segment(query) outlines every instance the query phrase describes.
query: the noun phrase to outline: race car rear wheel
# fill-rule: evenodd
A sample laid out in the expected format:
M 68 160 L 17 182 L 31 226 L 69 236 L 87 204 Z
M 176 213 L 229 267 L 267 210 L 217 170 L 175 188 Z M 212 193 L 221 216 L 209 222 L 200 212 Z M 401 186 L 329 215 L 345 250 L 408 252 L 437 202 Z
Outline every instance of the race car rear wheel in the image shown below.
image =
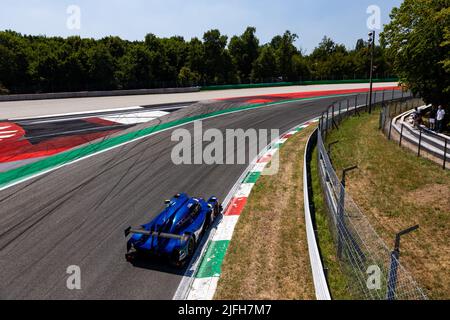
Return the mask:
M 196 247 L 195 238 L 192 236 L 191 236 L 188 243 L 188 254 L 186 260 L 187 260 L 192 257 L 195 251 L 195 245 Z

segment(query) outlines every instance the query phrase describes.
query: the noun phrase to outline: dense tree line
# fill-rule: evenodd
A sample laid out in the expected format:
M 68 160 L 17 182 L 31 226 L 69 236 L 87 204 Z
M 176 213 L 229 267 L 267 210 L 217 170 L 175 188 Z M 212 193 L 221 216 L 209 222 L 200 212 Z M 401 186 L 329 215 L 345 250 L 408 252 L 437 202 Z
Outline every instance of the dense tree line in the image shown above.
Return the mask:
M 298 36 L 288 31 L 273 38 L 270 43 L 262 44 L 256 36 L 256 28 L 248 27 L 243 34 L 229 39 L 218 30 L 207 31 L 202 39 L 194 38 L 187 42 L 183 37 L 159 38 L 152 34 L 148 34 L 143 41 L 128 41 L 115 37 L 108 37 L 98 40 L 81 38 L 76 36 L 67 38 L 22 35 L 13 31 L 0 31 L 0 93 L 52 92 L 69 91 L 129 89 L 202 85 L 230 84 L 330 79 L 343 79 L 366 78 L 369 71 L 369 55 L 366 42 L 358 40 L 354 49 L 350 50 L 326 37 L 310 55 L 306 55 L 295 46 Z M 390 76 L 393 72 L 382 48 L 377 46 L 375 74 L 380 77 Z
M 387 54 L 402 82 L 410 88 L 413 92 L 418 93 L 429 103 L 438 104 L 449 106 L 450 94 L 450 0 L 405 0 L 399 8 L 394 8 L 391 14 L 391 21 L 385 28 L 381 38 Z

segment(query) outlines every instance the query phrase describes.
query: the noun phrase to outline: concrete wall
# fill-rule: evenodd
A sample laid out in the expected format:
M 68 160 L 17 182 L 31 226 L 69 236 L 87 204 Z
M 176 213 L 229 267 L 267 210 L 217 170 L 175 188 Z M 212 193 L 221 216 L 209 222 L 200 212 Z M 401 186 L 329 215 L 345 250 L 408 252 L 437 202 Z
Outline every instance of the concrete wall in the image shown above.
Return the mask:
M 178 93 L 184 93 L 199 92 L 201 87 L 189 87 L 187 88 L 173 88 L 151 89 L 127 90 L 103 91 L 96 91 L 74 92 L 53 93 L 31 94 L 4 95 L 0 95 L 0 101 L 10 101 L 33 100 L 58 99 L 73 98 L 96 97 L 120 96 L 135 95 L 159 94 Z

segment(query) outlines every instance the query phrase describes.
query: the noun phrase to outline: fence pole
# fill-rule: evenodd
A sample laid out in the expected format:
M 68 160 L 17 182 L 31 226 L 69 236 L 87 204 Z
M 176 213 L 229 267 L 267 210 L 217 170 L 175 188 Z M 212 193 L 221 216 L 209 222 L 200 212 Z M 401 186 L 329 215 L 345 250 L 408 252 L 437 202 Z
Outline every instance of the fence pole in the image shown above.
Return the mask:
M 370 94 L 366 93 L 366 99 L 365 110 L 367 111 L 368 110 L 368 106 L 369 102 L 368 103 L 369 99 L 369 95 Z
M 326 127 L 325 125 L 326 129 L 325 131 L 327 136 L 328 132 L 329 118 L 329 107 L 327 110 L 326 123 Z
M 342 103 L 340 100 L 339 105 L 339 120 L 338 120 L 340 124 L 342 122 L 341 115 Z
M 398 266 L 399 262 L 398 262 L 400 254 L 398 251 L 394 250 L 391 254 L 391 261 L 389 273 L 388 286 L 387 300 L 391 301 L 395 300 L 396 294 L 397 285 L 398 277 Z
M 344 217 L 345 195 L 345 187 L 342 183 L 341 186 L 340 195 L 337 213 L 337 217 L 338 239 L 337 252 L 339 260 L 340 259 L 342 259 L 343 244 L 344 238 L 343 230 L 342 230 L 344 221 Z
M 449 140 L 445 139 L 444 155 L 444 158 L 443 169 L 446 170 L 446 163 L 447 155 L 448 141 Z
M 390 121 L 389 133 L 388 138 L 389 142 L 391 140 L 392 126 L 392 124 L 393 120 L 391 119 L 389 119 Z
M 391 264 L 389 274 L 387 300 L 396 300 L 396 294 L 398 279 L 398 268 L 400 256 L 400 245 L 401 237 L 419 229 L 419 225 L 415 226 L 407 229 L 400 232 L 396 235 L 395 246 L 394 250 L 391 254 Z
M 404 125 L 402 122 L 401 131 L 399 143 L 400 148 L 402 145 L 403 133 L 404 129 Z
M 421 128 L 420 130 L 419 142 L 418 147 L 418 156 L 419 158 L 421 154 L 421 150 L 422 136 L 423 132 Z
M 345 205 L 346 183 L 346 176 L 348 172 L 358 169 L 358 166 L 352 166 L 354 167 L 347 168 L 343 170 L 342 175 L 341 188 L 339 198 L 339 206 L 337 212 L 338 235 L 338 257 L 342 259 L 342 250 L 343 244 L 344 232 L 346 228 L 344 217 L 345 211 Z
M 383 111 L 384 113 L 383 108 L 382 106 L 382 111 L 380 112 L 379 121 L 379 130 L 381 130 L 383 125 Z

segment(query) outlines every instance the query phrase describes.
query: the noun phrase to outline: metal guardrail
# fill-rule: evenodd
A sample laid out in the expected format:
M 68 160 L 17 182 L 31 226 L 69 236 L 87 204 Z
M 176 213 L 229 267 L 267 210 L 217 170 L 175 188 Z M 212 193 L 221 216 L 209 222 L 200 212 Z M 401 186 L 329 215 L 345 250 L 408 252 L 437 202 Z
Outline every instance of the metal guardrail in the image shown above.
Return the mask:
M 308 248 L 312 273 L 316 296 L 317 300 L 331 300 L 331 296 L 324 270 L 319 249 L 315 230 L 311 213 L 310 194 L 310 185 L 309 183 L 310 179 L 308 167 L 312 156 L 312 151 L 315 144 L 312 142 L 317 140 L 318 130 L 316 129 L 309 139 L 307 143 L 305 151 L 303 180 L 304 186 L 304 208 Z
M 358 105 L 356 99 L 353 108 L 349 100 L 339 103 L 339 107 L 334 104 L 323 114 L 320 122 L 317 143 L 318 152 L 319 174 L 327 208 L 331 231 L 337 246 L 337 255 L 343 272 L 348 280 L 349 289 L 353 297 L 366 300 L 418 300 L 427 299 L 426 295 L 410 274 L 400 262 L 399 247 L 391 251 L 371 225 L 366 216 L 346 192 L 345 174 L 355 167 L 344 170 L 342 181 L 338 178 L 329 155 L 329 148 L 325 146 L 324 137 L 333 127 L 337 128 L 343 119 L 352 115 L 357 115 L 366 108 L 368 104 Z M 387 101 L 405 100 L 404 92 L 400 98 L 393 95 L 387 99 L 384 91 L 380 100 L 374 99 L 378 103 L 383 103 Z M 341 109 L 342 104 L 347 105 L 346 110 Z M 404 234 L 400 232 L 398 239 Z
M 417 157 L 426 156 L 436 163 L 442 164 L 443 170 L 447 169 L 450 164 L 450 139 L 443 135 L 435 133 L 424 126 L 414 127 L 403 120 L 413 112 L 415 107 L 423 106 L 423 102 L 420 98 L 409 101 L 390 103 L 384 105 L 380 117 L 380 130 L 387 136 L 389 140 L 398 140 L 400 148 L 405 145 L 410 149 L 417 152 Z M 426 109 L 426 107 L 421 110 Z

